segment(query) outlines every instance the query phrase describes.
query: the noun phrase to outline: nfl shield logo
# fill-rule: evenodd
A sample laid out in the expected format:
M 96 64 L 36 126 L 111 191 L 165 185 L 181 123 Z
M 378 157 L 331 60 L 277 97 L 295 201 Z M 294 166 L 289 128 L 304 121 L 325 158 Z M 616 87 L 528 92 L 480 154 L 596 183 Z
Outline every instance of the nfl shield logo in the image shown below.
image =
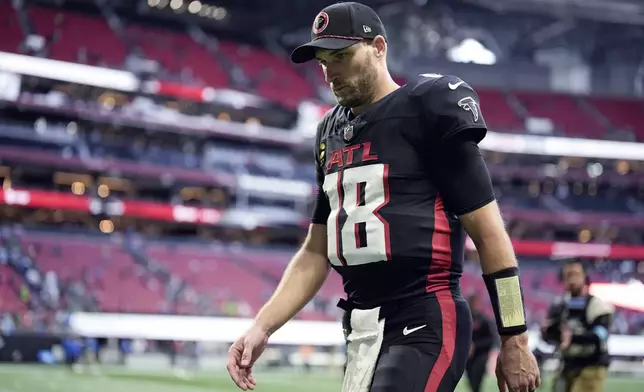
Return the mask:
M 345 127 L 343 131 L 343 138 L 346 142 L 347 141 L 351 140 L 354 134 L 354 132 L 353 125 L 350 124 L 346 126 Z

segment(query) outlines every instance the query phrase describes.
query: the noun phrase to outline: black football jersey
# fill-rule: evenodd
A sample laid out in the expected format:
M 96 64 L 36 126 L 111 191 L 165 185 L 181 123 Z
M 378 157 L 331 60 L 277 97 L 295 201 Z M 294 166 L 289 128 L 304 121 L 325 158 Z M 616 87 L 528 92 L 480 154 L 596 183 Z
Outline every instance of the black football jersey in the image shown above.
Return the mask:
M 465 233 L 448 200 L 443 200 L 436 179 L 441 173 L 441 165 L 435 154 L 447 140 L 457 135 L 480 142 L 487 131 L 480 109 L 478 96 L 468 84 L 456 77 L 427 74 L 416 83 L 403 86 L 371 106 L 362 114 L 354 117 L 349 109 L 339 106 L 329 111 L 319 126 L 315 151 L 318 181 L 328 200 L 328 216 L 326 222 L 328 234 L 328 258 L 333 267 L 342 277 L 349 300 L 362 306 L 378 306 L 387 301 L 419 296 L 456 286 L 462 271 Z

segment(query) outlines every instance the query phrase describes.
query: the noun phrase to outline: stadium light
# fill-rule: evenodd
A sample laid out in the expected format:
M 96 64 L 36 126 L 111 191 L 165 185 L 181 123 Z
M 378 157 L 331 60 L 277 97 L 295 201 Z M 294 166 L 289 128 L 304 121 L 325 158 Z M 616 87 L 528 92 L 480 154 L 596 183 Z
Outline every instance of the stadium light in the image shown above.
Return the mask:
M 113 232 L 114 230 L 114 225 L 112 221 L 110 220 L 102 220 L 99 224 L 99 229 L 102 233 L 109 234 Z
M 84 184 L 81 182 L 76 181 L 71 184 L 71 190 L 74 195 L 78 195 L 79 196 L 84 194 L 86 190 L 85 184 Z
M 193 14 L 199 13 L 201 11 L 202 7 L 202 3 L 199 1 L 193 1 L 189 4 L 188 9 L 188 11 Z
M 491 65 L 496 63 L 496 55 L 476 40 L 471 38 L 467 38 L 457 45 L 448 50 L 447 56 L 451 61 L 465 63 L 471 63 L 487 65 Z
M 109 196 L 110 192 L 110 190 L 108 186 L 104 184 L 103 184 L 98 187 L 98 195 L 103 198 L 105 198 Z
M 603 167 L 601 163 L 597 162 L 593 163 L 588 164 L 587 169 L 587 173 L 590 178 L 596 178 L 602 175 L 603 173 Z
M 170 5 L 171 8 L 176 11 L 176 10 L 180 9 L 183 5 L 183 0 L 171 0 Z
M 207 5 L 203 5 L 201 9 L 199 15 L 203 17 L 207 17 L 210 15 L 212 7 L 213 8 L 215 8 Z
M 222 7 L 214 7 L 213 11 L 212 12 L 212 18 L 216 19 L 217 20 L 222 20 L 226 17 L 227 13 L 226 9 Z
M 159 5 L 160 1 L 161 0 L 148 0 L 148 6 L 151 7 L 157 7 Z

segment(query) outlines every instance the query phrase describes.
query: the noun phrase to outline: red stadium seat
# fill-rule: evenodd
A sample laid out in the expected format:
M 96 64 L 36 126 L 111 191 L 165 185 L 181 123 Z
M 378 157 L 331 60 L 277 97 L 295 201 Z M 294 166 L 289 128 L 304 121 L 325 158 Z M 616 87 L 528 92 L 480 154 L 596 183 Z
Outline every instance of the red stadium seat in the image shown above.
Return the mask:
M 640 142 L 644 139 L 644 101 L 640 100 L 623 98 L 588 98 L 589 102 L 601 112 L 609 121 L 615 127 L 632 131 Z
M 528 111 L 531 116 L 538 117 L 548 118 L 552 120 L 555 126 L 556 130 L 568 136 L 575 137 L 583 137 L 601 139 L 605 130 L 592 116 L 579 107 L 576 101 L 576 97 L 566 95 L 550 93 L 534 93 L 520 92 L 515 95 Z
M 0 51 L 13 52 L 18 52 L 20 43 L 21 43 L 24 37 L 16 14 L 10 2 L 9 1 L 0 3 L 0 35 L 3 37 L 0 40 Z

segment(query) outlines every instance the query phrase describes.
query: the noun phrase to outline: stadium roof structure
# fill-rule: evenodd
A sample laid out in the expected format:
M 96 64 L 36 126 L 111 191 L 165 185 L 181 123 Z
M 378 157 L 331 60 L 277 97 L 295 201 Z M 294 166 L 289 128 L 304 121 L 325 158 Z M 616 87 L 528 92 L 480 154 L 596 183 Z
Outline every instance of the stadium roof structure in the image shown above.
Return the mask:
M 573 48 L 590 63 L 640 63 L 642 42 L 644 42 L 644 0 L 447 0 L 439 1 L 417 0 L 360 0 L 378 11 L 389 26 L 387 19 L 393 15 L 422 15 L 445 42 L 460 41 L 468 36 L 482 38 L 495 54 L 511 61 L 516 58 L 533 58 L 536 50 L 547 48 Z M 44 4 L 106 15 L 112 12 L 125 17 L 181 29 L 194 25 L 223 38 L 255 42 L 279 51 L 287 50 L 309 39 L 311 20 L 320 9 L 330 4 L 334 0 L 246 0 L 242 2 L 235 0 L 198 0 L 200 7 L 218 7 L 226 10 L 226 18 L 217 19 L 200 17 L 188 10 L 195 0 L 31 0 L 27 4 Z
M 526 11 L 544 15 L 549 15 L 554 17 L 586 19 L 595 21 L 644 26 L 644 3 L 640 0 L 612 0 L 608 1 L 604 0 L 463 0 L 469 3 L 476 4 L 488 8 L 497 12 L 514 11 Z

